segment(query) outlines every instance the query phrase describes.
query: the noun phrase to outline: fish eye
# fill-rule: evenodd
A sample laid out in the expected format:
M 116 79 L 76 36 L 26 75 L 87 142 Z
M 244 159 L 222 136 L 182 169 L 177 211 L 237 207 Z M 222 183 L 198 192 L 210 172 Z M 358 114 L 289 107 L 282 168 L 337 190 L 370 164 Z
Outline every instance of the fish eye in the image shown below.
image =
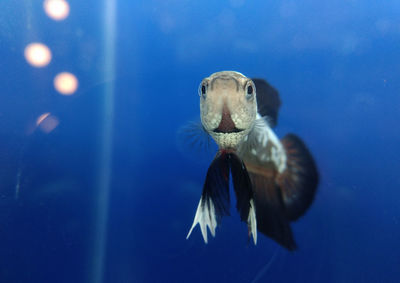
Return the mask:
M 248 86 L 247 90 L 247 94 L 252 94 L 253 93 L 253 89 L 251 85 L 249 86 Z
M 246 95 L 246 99 L 249 100 L 253 98 L 254 94 L 254 88 L 252 84 L 248 84 L 246 90 L 247 88 Z
M 206 98 L 207 90 L 207 84 L 206 82 L 202 82 L 199 87 L 199 95 L 204 99 Z

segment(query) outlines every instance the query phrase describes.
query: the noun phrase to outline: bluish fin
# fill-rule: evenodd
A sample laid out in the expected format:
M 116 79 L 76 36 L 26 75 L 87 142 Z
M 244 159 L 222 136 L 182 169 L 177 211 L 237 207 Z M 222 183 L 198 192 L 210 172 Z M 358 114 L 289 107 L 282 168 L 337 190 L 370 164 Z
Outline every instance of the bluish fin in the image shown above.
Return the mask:
M 269 125 L 272 127 L 276 126 L 278 117 L 278 113 L 281 103 L 278 91 L 275 88 L 268 84 L 264 79 L 254 78 L 252 80 L 256 87 L 256 95 L 257 101 L 258 113 L 263 117 L 268 116 Z
M 286 170 L 277 176 L 277 183 L 281 190 L 287 216 L 290 221 L 296 220 L 303 215 L 313 202 L 316 192 L 319 180 L 318 172 L 313 158 L 310 152 L 300 138 L 293 134 L 287 134 L 281 141 L 285 149 L 287 157 Z
M 262 174 L 249 171 L 250 178 L 252 182 L 253 186 L 256 210 L 257 228 L 260 232 L 276 241 L 279 244 L 291 251 L 297 248 L 292 232 L 289 221 L 286 216 L 285 209 L 282 198 L 281 193 L 275 183 L 273 172 Z

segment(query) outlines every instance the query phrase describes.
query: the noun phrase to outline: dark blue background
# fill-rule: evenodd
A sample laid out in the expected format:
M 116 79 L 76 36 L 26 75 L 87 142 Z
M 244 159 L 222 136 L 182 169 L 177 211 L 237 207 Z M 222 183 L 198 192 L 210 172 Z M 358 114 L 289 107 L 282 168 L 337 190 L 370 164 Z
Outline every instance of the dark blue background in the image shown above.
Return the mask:
M 106 86 L 114 86 L 114 109 L 112 141 L 112 177 L 110 186 L 104 250 L 103 282 L 399 282 L 400 278 L 400 149 L 400 51 L 400 1 L 246 1 L 242 0 L 220 1 L 117 1 L 115 51 L 115 73 L 106 77 L 105 14 L 103 1 L 70 1 L 71 14 L 65 21 L 54 22 L 44 14 L 41 1 L 9 1 L 0 3 L 0 282 L 94 282 L 95 243 L 99 232 L 95 224 L 98 216 L 99 180 L 103 124 L 109 118 L 103 114 Z M 291 254 L 260 234 L 257 246 L 247 243 L 246 225 L 240 222 L 238 216 L 223 219 L 214 238 L 206 246 L 197 227 L 189 240 L 185 240 L 199 200 L 206 171 L 214 152 L 200 153 L 183 146 L 177 131 L 189 121 L 197 120 L 199 115 L 197 88 L 203 77 L 220 70 L 235 70 L 251 77 L 264 77 L 280 91 L 282 106 L 276 131 L 280 137 L 289 132 L 299 134 L 313 153 L 319 168 L 321 181 L 314 204 L 305 216 L 292 225 L 299 250 Z M 43 42 L 53 50 L 53 59 L 48 67 L 36 69 L 27 64 L 23 56 L 24 46 L 33 41 Z M 77 94 L 69 97 L 59 95 L 52 87 L 53 76 L 64 69 L 78 76 L 80 84 Z M 55 130 L 47 134 L 37 129 L 32 133 L 28 131 L 38 116 L 49 111 L 61 121 Z M 14 197 L 19 174 L 20 196 Z

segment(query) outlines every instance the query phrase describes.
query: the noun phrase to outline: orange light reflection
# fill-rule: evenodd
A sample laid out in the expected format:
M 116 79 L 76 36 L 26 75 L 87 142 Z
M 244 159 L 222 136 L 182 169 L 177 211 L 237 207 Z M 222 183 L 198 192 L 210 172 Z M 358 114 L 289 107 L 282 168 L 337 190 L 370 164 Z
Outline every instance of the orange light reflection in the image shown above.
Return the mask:
M 45 11 L 48 16 L 54 20 L 59 21 L 63 20 L 68 17 L 70 9 L 68 2 L 64 0 L 45 0 L 43 6 Z
M 40 115 L 36 121 L 36 125 L 39 126 L 43 121 L 44 120 L 51 114 L 48 112 L 47 113 L 43 113 L 45 114 Z
M 27 45 L 24 51 L 24 56 L 28 63 L 35 67 L 43 67 L 49 64 L 51 60 L 52 56 L 50 49 L 45 45 L 41 43 L 32 43 Z
M 54 80 L 54 86 L 55 88 L 60 94 L 65 95 L 71 95 L 77 90 L 78 86 L 78 80 L 74 74 L 67 72 L 62 72 L 57 75 Z

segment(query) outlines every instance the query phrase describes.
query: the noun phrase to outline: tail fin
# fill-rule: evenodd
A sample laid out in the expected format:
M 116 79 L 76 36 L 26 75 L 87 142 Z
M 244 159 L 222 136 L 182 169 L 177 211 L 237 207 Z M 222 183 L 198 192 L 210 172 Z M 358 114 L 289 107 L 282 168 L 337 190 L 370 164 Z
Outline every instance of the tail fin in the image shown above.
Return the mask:
M 289 250 L 294 250 L 297 248 L 290 225 L 290 221 L 297 220 L 300 216 L 304 214 L 311 204 L 315 195 L 318 183 L 318 173 L 313 159 L 310 153 L 302 141 L 296 135 L 290 134 L 282 138 L 281 142 L 284 148 L 286 157 L 286 167 L 282 173 L 274 166 L 260 166 L 247 162 L 254 193 L 257 217 L 257 226 L 259 231 L 270 237 Z
M 281 141 L 286 151 L 287 159 L 286 170 L 277 176 L 277 183 L 281 190 L 287 216 L 290 221 L 296 220 L 305 213 L 312 203 L 316 192 L 319 179 L 317 168 L 310 152 L 300 138 L 293 134 L 287 134 Z

